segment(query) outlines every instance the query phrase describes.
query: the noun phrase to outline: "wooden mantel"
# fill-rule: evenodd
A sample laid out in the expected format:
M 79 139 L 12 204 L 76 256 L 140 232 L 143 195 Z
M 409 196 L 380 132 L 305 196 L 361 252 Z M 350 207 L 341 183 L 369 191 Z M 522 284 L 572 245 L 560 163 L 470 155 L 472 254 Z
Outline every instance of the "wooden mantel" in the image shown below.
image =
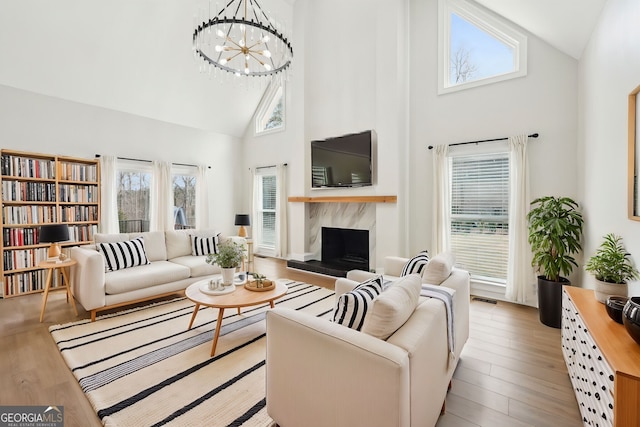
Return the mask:
M 289 197 L 287 201 L 291 202 L 318 203 L 397 203 L 397 196 L 327 196 L 325 197 Z

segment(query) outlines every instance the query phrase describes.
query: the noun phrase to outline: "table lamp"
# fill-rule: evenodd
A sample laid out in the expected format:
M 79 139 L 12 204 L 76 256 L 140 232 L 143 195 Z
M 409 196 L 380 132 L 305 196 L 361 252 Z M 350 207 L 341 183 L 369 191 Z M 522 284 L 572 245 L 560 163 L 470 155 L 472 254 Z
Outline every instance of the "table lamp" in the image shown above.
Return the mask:
M 59 258 L 61 251 L 59 243 L 60 242 L 69 240 L 69 230 L 67 224 L 49 224 L 40 226 L 39 241 L 41 243 L 51 243 L 51 244 L 48 250 L 48 258 Z
M 235 225 L 241 227 L 239 227 L 238 236 L 243 237 L 247 237 L 247 234 L 245 226 L 250 226 L 250 219 L 249 214 L 236 214 L 235 217 Z

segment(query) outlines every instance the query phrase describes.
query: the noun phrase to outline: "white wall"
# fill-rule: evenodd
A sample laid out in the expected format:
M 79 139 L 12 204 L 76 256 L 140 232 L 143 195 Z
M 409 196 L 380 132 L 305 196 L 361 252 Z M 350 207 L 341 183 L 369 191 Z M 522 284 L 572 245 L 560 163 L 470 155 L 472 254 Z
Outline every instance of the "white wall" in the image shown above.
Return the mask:
M 411 0 L 411 51 L 410 55 L 411 85 L 411 102 L 410 203 L 411 253 L 430 248 L 432 233 L 432 155 L 427 146 L 511 136 L 517 134 L 539 132 L 540 138 L 531 140 L 528 149 L 532 198 L 545 195 L 566 195 L 578 199 L 577 118 L 577 62 L 573 59 L 521 29 L 528 37 L 528 76 L 444 95 L 437 95 L 438 10 L 436 0 Z
M 95 154 L 110 155 L 148 160 L 161 160 L 177 163 L 210 165 L 209 178 L 210 224 L 226 234 L 235 234 L 233 217 L 236 212 L 236 195 L 242 189 L 236 184 L 239 171 L 234 165 L 239 156 L 240 141 L 232 137 L 171 124 L 124 113 L 55 98 L 0 85 L 0 137 L 2 148 L 94 159 Z
M 347 2 L 336 0 L 315 1 L 297 0 L 294 6 L 294 64 L 291 81 L 288 86 L 286 131 L 254 138 L 251 129 L 245 137 L 245 157 L 248 167 L 288 162 L 290 196 L 328 196 L 399 195 L 399 203 L 376 206 L 377 223 L 386 225 L 377 229 L 376 238 L 378 243 L 377 260 L 371 262 L 372 267 L 381 266 L 384 256 L 399 253 L 401 246 L 405 244 L 405 222 L 402 217 L 407 201 L 401 184 L 405 178 L 408 137 L 407 106 L 407 2 L 403 0 L 355 0 Z M 374 129 L 378 135 L 374 186 L 354 189 L 310 190 L 310 141 L 359 131 Z M 309 251 L 309 211 L 302 203 L 289 203 L 290 256 L 300 259 Z
M 585 260 L 595 252 L 605 234 L 614 233 L 621 235 L 627 249 L 636 263 L 640 265 L 640 223 L 627 219 L 627 110 L 628 94 L 640 84 L 640 3 L 636 0 L 609 0 L 604 8 L 598 24 L 581 59 L 579 69 L 580 139 L 580 180 L 583 184 L 581 190 L 585 208 L 586 225 L 585 230 Z M 640 283 L 636 282 L 630 286 L 629 295 L 640 295 Z M 584 274 L 583 286 L 592 288 L 594 279 L 590 274 Z

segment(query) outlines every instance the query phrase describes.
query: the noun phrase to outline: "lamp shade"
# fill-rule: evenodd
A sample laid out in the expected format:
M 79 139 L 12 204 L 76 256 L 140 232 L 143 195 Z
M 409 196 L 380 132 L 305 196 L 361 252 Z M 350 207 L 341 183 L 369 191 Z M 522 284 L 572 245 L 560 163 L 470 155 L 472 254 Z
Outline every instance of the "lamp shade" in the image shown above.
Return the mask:
M 235 217 L 235 225 L 238 226 L 250 226 L 250 218 L 249 214 L 236 214 Z
M 67 224 L 47 224 L 40 227 L 39 239 L 40 243 L 55 243 L 69 240 L 69 229 Z

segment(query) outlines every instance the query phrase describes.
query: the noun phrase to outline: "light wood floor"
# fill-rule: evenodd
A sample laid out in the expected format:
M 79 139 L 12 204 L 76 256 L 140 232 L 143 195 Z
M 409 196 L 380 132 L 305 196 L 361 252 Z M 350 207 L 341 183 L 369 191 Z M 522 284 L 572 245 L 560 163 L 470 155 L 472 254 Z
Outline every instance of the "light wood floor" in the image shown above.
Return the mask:
M 471 305 L 471 336 L 464 349 L 446 402 L 447 412 L 439 420 L 437 427 L 459 427 L 486 426 L 490 427 L 547 426 L 557 427 L 582 425 L 561 352 L 559 330 L 546 327 L 539 322 L 536 309 L 499 302 L 495 304 L 473 301 Z M 0 300 L 0 360 L 3 364 L 0 379 L 0 405 L 64 405 L 66 427 L 82 427 L 101 426 L 100 422 L 62 358 L 48 332 L 49 325 L 77 320 L 70 305 L 66 304 L 64 293 L 56 292 L 50 295 L 43 323 L 39 323 L 39 318 L 42 296 L 38 294 Z M 279 260 L 255 258 L 255 270 L 272 277 L 282 277 L 332 288 L 334 279 L 287 268 L 285 262 Z M 78 304 L 79 318 L 89 318 L 89 314 Z

